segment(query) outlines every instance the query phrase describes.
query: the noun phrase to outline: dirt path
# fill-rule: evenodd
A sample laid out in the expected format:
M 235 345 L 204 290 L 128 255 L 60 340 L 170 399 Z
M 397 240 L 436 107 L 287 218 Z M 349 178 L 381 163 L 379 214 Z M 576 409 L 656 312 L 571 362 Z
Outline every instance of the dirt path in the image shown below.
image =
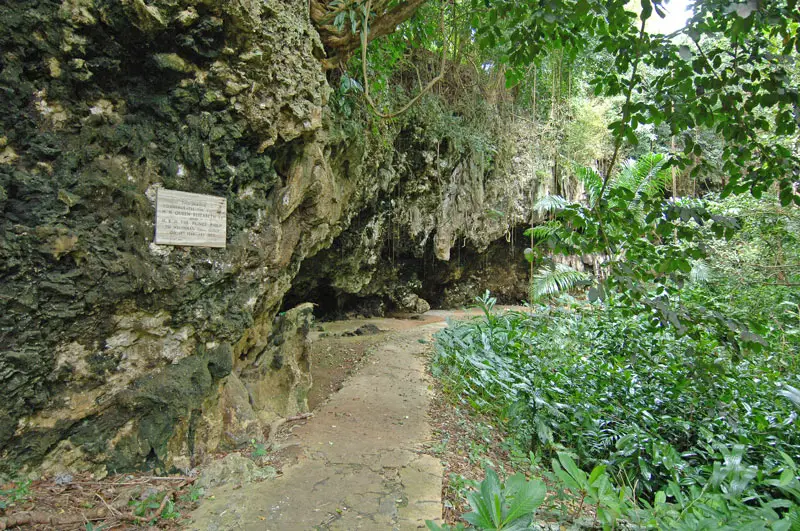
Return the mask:
M 303 424 L 294 426 L 280 443 L 282 457 L 294 461 L 283 466 L 283 474 L 274 480 L 237 486 L 229 484 L 213 489 L 192 516 L 194 530 L 242 529 L 251 530 L 349 530 L 353 529 L 390 530 L 422 529 L 426 519 L 441 521 L 442 466 L 438 459 L 422 453 L 422 446 L 431 439 L 431 426 L 427 415 L 432 395 L 432 385 L 425 368 L 432 334 L 446 326 L 444 320 L 450 313 L 434 312 L 419 321 L 386 319 L 352 321 L 325 324 L 328 336 L 369 323 L 388 331 L 354 343 L 353 352 L 365 342 L 374 342 L 360 369 Z M 345 337 L 322 337 L 322 344 L 352 340 Z

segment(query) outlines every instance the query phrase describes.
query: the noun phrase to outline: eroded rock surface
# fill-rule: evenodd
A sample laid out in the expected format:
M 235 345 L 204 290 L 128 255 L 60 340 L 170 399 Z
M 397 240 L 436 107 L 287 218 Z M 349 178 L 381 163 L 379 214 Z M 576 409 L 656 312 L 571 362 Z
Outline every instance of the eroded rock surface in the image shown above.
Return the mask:
M 204 453 L 258 434 L 268 418 L 302 409 L 308 371 L 288 353 L 274 354 L 278 341 L 294 341 L 295 330 L 276 330 L 273 319 L 302 259 L 330 242 L 352 187 L 334 183 L 323 153 L 322 118 L 330 89 L 317 59 L 322 49 L 302 1 L 199 2 L 192 0 L 55 0 L 12 2 L 0 12 L 2 158 L 0 168 L 0 473 L 40 464 L 98 472 L 157 466 L 164 469 L 189 467 Z M 225 250 L 155 246 L 152 242 L 154 191 L 158 186 L 228 197 L 228 246 Z M 243 391 L 256 398 L 259 412 L 247 411 Z
M 302 265 L 289 297 L 292 302 L 313 300 L 331 315 L 384 315 L 387 311 L 423 313 L 432 306 L 453 308 L 473 302 L 475 296 L 489 289 L 505 303 L 514 304 L 528 298 L 529 266 L 523 256 L 523 250 L 530 245 L 530 239 L 523 236 L 524 229 L 541 219 L 533 207 L 540 198 L 552 192 L 577 201 L 584 193 L 582 183 L 567 175 L 554 176 L 535 126 L 524 120 L 513 120 L 498 113 L 490 118 L 484 116 L 486 130 L 482 133 L 497 151 L 492 158 L 477 146 L 464 146 L 449 141 L 460 135 L 479 135 L 462 121 L 452 124 L 454 132 L 447 134 L 437 132 L 433 124 L 416 124 L 412 138 L 427 138 L 442 134 L 446 140 L 426 143 L 419 139 L 412 153 L 399 152 L 396 162 L 402 168 L 411 165 L 412 171 L 403 175 L 390 196 L 362 211 L 330 247 Z
M 529 217 L 532 200 L 559 184 L 547 179 L 545 160 L 532 155 L 533 130 L 497 117 L 497 109 L 463 102 L 457 111 L 432 94 L 397 121 L 376 121 L 350 96 L 332 91 L 339 79 L 327 78 L 319 61 L 325 53 L 308 16 L 308 3 L 301 0 L 19 0 L 0 10 L 0 257 L 0 473 L 90 471 L 99 474 L 136 469 L 187 470 L 211 453 L 263 439 L 276 418 L 302 411 L 309 384 L 303 345 L 311 308 L 298 306 L 319 288 L 360 297 L 416 314 L 429 308 L 422 274 L 403 275 L 392 257 L 457 262 L 466 241 L 479 252 Z M 154 201 L 158 187 L 226 197 L 228 206 L 226 249 L 214 249 L 154 245 Z M 577 193 L 572 183 L 560 183 L 563 192 Z M 297 285 L 296 297 L 285 297 Z

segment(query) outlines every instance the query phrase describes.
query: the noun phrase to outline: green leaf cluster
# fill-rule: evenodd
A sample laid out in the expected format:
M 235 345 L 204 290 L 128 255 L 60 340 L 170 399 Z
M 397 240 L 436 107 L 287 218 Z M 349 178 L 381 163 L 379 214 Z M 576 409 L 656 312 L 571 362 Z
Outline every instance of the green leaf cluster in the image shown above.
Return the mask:
M 496 472 L 487 466 L 485 470 L 485 478 L 479 485 L 479 490 L 467 493 L 467 499 L 472 511 L 463 515 L 464 520 L 481 530 L 503 531 L 520 531 L 529 529 L 536 510 L 544 501 L 546 494 L 546 488 L 544 482 L 540 480 L 528 480 L 524 474 L 519 473 L 511 476 L 505 482 L 501 482 Z M 447 526 L 443 528 L 428 520 L 427 525 L 431 531 L 436 531 L 453 528 Z

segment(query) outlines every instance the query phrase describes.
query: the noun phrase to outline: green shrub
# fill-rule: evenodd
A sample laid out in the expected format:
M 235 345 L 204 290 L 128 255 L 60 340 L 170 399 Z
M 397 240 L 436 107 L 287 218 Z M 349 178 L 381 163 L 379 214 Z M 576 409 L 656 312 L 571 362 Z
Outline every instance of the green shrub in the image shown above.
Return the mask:
M 449 392 L 481 412 L 494 414 L 513 431 L 518 445 L 555 454 L 564 447 L 573 451 L 584 470 L 602 467 L 614 481 L 651 505 L 652 511 L 640 519 L 681 521 L 698 514 L 697 521 L 732 522 L 743 518 L 742 511 L 759 520 L 782 521 L 797 511 L 787 486 L 798 478 L 786 475 L 800 455 L 800 424 L 791 389 L 798 386 L 796 348 L 792 343 L 779 344 L 777 335 L 770 348 L 744 353 L 717 339 L 710 329 L 699 338 L 680 337 L 645 315 L 633 315 L 607 303 L 531 308 L 531 312 L 494 312 L 494 300 L 487 295 L 479 299 L 485 317 L 452 325 L 438 334 L 433 368 Z M 662 498 L 673 504 L 691 504 L 691 511 L 668 509 L 657 505 Z
M 466 496 L 472 511 L 462 516 L 465 520 L 480 530 L 505 531 L 518 531 L 529 529 L 536 510 L 544 501 L 546 494 L 545 484 L 540 480 L 527 480 L 523 474 L 515 474 L 502 483 L 495 471 L 487 466 L 485 479 L 480 483 L 477 491 L 468 492 Z M 425 522 L 431 531 L 445 531 L 455 529 L 463 529 L 463 526 L 452 528 L 448 526 L 441 527 L 430 521 Z
M 797 382 L 793 353 L 783 356 L 767 350 L 743 356 L 707 336 L 699 340 L 675 336 L 673 332 L 653 324 L 644 316 L 626 316 L 609 305 L 538 310 L 534 313 L 508 312 L 482 320 L 458 324 L 439 333 L 434 370 L 444 379 L 447 387 L 477 410 L 494 413 L 512 427 L 522 445 L 571 448 L 589 466 L 606 463 L 614 474 L 638 485 L 643 492 L 654 492 L 671 480 L 689 477 L 721 457 L 719 448 L 744 443 L 749 461 L 768 471 L 781 462 L 780 451 L 797 458 L 800 453 L 800 425 L 792 402 L 780 395 L 781 386 Z

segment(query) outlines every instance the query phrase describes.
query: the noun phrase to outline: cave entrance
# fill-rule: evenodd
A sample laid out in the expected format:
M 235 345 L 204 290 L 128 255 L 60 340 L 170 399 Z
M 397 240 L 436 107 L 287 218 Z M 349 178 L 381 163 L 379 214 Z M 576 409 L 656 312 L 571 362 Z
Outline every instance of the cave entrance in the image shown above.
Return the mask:
M 315 303 L 315 316 L 322 321 L 354 317 L 371 317 L 397 315 L 406 316 L 412 315 L 427 307 L 438 309 L 458 308 L 474 304 L 474 299 L 488 290 L 503 304 L 517 304 L 527 299 L 530 270 L 523 253 L 527 239 L 523 234 L 525 227 L 518 227 L 510 234 L 493 242 L 485 250 L 479 250 L 468 242 L 458 241 L 451 251 L 450 260 L 445 262 L 436 258 L 431 237 L 421 249 L 417 242 L 396 240 L 383 246 L 377 262 L 369 265 L 353 262 L 353 257 L 369 255 L 361 250 L 352 248 L 352 242 L 361 240 L 345 233 L 336 240 L 330 248 L 303 262 L 290 291 L 285 295 L 282 311 L 304 302 Z M 358 286 L 361 291 L 352 294 L 333 285 Z

